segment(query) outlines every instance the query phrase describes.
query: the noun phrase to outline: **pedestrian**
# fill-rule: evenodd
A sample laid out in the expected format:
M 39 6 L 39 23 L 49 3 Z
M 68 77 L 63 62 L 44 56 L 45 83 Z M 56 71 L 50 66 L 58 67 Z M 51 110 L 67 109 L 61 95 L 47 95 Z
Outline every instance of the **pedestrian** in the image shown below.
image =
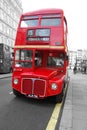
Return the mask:
M 77 70 L 76 63 L 73 70 L 74 74 L 75 74 Z
M 86 66 L 84 66 L 84 74 L 86 74 Z

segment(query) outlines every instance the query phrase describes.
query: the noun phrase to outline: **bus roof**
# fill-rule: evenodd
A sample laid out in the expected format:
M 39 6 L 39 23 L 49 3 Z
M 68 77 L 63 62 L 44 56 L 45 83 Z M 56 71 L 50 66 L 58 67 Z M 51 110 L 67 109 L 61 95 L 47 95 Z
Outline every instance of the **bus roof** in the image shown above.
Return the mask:
M 22 16 L 29 15 L 38 15 L 41 14 L 39 15 L 43 14 L 47 14 L 52 13 L 50 14 L 59 13 L 63 14 L 63 10 L 61 9 L 42 9 L 40 10 L 29 12 L 22 14 Z

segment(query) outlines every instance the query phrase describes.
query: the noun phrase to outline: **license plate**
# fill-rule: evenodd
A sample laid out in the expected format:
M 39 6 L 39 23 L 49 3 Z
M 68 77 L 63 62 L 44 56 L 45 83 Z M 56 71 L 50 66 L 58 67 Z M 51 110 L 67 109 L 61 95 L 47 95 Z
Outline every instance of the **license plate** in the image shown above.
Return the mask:
M 36 98 L 38 98 L 38 96 L 33 94 L 29 94 L 28 96 L 27 94 L 27 97 Z

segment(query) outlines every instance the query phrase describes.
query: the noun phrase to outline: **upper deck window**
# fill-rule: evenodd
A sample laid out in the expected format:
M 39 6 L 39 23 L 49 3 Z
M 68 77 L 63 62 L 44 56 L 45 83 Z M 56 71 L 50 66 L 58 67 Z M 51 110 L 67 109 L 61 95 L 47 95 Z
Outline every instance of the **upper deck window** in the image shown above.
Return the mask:
M 22 18 L 21 25 L 19 26 L 24 27 L 31 27 L 38 26 L 38 16 L 26 16 Z
M 41 19 L 41 26 L 60 26 L 61 24 L 61 18 L 45 18 Z
M 31 27 L 38 26 L 38 20 L 34 19 L 36 20 L 22 20 L 21 23 L 21 27 Z

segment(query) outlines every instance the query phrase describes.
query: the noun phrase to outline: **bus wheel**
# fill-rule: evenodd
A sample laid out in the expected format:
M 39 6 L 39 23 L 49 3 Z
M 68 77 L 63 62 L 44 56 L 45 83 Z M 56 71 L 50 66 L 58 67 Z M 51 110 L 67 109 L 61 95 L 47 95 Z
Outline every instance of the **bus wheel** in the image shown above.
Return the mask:
M 22 96 L 21 95 L 21 93 L 20 93 L 14 89 L 13 90 L 13 94 L 18 97 Z
M 54 99 L 55 103 L 61 103 L 63 98 L 63 92 L 61 92 L 61 93 L 55 96 Z

